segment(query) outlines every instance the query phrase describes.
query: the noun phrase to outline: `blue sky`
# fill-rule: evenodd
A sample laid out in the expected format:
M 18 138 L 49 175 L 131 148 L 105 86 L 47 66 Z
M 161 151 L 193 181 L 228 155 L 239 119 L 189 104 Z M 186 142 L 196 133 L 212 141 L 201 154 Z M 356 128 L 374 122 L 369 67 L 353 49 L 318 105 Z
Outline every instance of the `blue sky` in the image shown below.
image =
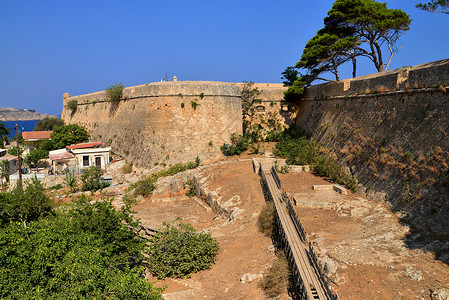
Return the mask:
M 321 0 L 313 1 L 232 1 L 162 1 L 158 0 L 98 1 L 94 0 L 60 1 L 40 1 L 0 0 L 0 107 L 30 108 L 45 113 L 60 114 L 62 110 L 62 96 L 64 92 L 76 95 L 99 91 L 117 82 L 130 86 L 160 81 L 166 73 L 171 76 L 176 75 L 179 80 L 207 80 L 231 82 L 251 81 L 258 82 L 281 82 L 281 73 L 286 67 L 297 62 L 307 41 L 323 26 L 323 20 L 334 1 Z M 433 14 L 418 10 L 413 6 L 419 1 L 407 0 L 387 1 L 389 8 L 400 8 L 409 14 L 413 20 L 410 30 L 401 37 L 402 47 L 391 63 L 390 69 L 449 58 L 449 41 L 447 34 L 449 27 L 449 15 Z M 374 66 L 367 60 L 358 62 L 358 76 L 375 72 Z M 342 68 L 341 78 L 350 78 L 350 65 Z

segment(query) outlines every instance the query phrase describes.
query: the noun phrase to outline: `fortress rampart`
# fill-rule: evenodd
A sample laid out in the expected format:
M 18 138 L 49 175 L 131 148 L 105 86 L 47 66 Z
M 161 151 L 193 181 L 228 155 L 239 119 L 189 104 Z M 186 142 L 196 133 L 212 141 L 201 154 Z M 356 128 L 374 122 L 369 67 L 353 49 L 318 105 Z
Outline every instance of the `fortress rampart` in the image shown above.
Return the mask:
M 215 82 L 187 82 L 171 81 L 143 85 L 125 88 L 123 93 L 124 99 L 115 104 L 105 101 L 105 91 L 72 97 L 64 97 L 64 107 L 62 117 L 66 123 L 74 123 L 87 127 L 93 139 L 109 143 L 112 147 L 113 151 L 126 157 L 137 165 L 150 167 L 155 164 L 193 161 L 198 155 L 203 161 L 212 160 L 221 154 L 219 148 L 223 143 L 228 143 L 232 133 L 242 133 L 242 113 L 240 93 L 240 88 L 234 84 Z M 72 100 L 78 100 L 77 110 L 73 112 L 65 108 L 66 103 Z
M 449 178 L 449 59 L 416 66 L 399 69 L 332 83 L 318 85 L 307 88 L 304 99 L 298 104 L 297 124 L 347 166 L 347 172 L 356 176 L 361 183 L 358 190 L 375 199 L 388 202 L 394 211 L 402 211 L 405 218 L 422 227 L 449 234 L 449 202 L 448 198 Z

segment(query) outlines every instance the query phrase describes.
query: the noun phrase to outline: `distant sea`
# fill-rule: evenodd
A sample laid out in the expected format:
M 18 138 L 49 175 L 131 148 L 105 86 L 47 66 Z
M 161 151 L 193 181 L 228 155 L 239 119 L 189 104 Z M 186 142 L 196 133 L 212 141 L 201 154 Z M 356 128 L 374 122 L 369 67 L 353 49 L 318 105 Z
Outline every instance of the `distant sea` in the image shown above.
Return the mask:
M 27 120 L 25 121 L 3 121 L 4 125 L 5 123 L 6 128 L 10 129 L 11 132 L 12 133 L 7 136 L 10 138 L 16 135 L 15 128 L 16 124 L 18 125 L 18 129 L 19 133 L 23 132 L 24 131 L 33 131 L 36 124 L 37 124 L 38 120 Z

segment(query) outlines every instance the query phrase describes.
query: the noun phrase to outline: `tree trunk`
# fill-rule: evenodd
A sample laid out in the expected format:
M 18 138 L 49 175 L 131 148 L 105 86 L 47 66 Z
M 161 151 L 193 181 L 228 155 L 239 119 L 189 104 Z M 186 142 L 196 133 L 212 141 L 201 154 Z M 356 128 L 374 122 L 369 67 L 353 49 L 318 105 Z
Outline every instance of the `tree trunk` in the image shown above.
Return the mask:
M 375 43 L 374 41 L 374 45 L 376 48 L 376 52 L 378 59 L 378 67 L 377 65 L 378 72 L 380 72 L 384 71 L 383 61 L 381 48 L 376 41 Z
M 356 76 L 356 69 L 357 65 L 356 56 L 354 56 L 356 55 L 352 56 L 352 60 L 353 68 L 352 75 L 354 79 Z

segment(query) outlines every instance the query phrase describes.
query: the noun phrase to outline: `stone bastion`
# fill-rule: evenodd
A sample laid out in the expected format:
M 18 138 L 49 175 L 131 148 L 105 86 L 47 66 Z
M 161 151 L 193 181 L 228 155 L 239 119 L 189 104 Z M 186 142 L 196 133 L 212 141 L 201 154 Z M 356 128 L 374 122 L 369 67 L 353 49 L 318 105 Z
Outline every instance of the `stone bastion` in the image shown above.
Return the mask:
M 111 145 L 114 152 L 125 157 L 129 161 L 137 165 L 149 167 L 162 163 L 169 164 L 192 161 L 198 156 L 204 161 L 211 161 L 221 156 L 220 147 L 223 143 L 229 143 L 232 133 L 242 134 L 242 117 L 241 90 L 239 86 L 230 83 L 216 82 L 171 81 L 154 83 L 124 88 L 123 99 L 116 103 L 112 103 L 105 100 L 106 95 L 104 91 L 72 97 L 66 93 L 63 97 L 64 106 L 61 118 L 67 123 L 74 123 L 86 127 L 90 133 L 93 140 L 106 142 Z M 76 111 L 66 108 L 67 103 L 75 99 L 78 103 Z

